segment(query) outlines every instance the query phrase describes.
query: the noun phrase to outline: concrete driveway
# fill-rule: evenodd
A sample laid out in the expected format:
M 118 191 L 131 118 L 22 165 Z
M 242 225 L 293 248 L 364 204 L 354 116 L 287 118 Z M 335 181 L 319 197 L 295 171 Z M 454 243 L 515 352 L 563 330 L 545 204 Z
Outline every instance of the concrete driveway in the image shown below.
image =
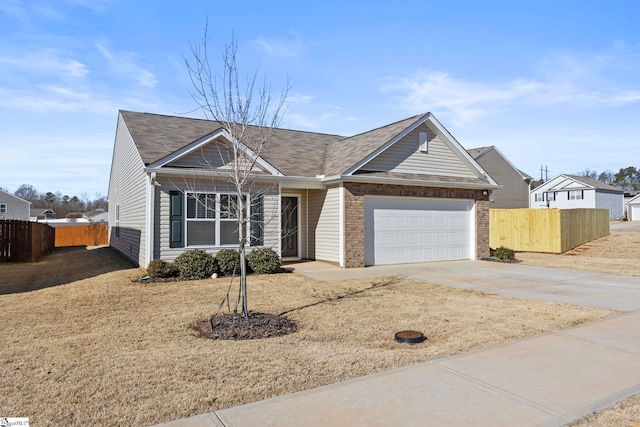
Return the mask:
M 411 264 L 344 270 L 329 264 L 313 262 L 288 265 L 298 273 L 321 280 L 370 277 L 397 276 L 425 282 L 506 295 L 627 311 L 621 315 L 461 354 L 350 380 L 301 392 L 166 423 L 164 427 L 317 426 L 509 426 L 559 426 L 640 392 L 640 278 L 578 271 L 479 261 L 458 261 L 423 264 Z
M 551 268 L 483 261 L 451 261 L 387 266 L 378 266 L 355 269 L 342 269 L 330 264 L 319 262 L 298 263 L 287 266 L 296 272 L 318 280 L 336 280 L 350 278 L 396 276 L 441 285 L 475 290 L 508 296 L 530 298 L 571 304 L 626 311 L 640 310 L 640 277 L 616 275 L 575 270 Z

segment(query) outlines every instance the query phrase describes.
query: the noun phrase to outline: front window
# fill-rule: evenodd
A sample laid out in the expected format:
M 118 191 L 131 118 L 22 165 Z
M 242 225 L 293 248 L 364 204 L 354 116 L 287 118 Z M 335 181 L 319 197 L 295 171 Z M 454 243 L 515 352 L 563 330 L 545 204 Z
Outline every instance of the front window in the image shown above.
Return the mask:
M 3 204 L 5 203 L 1 204 L 0 205 L 0 213 L 7 213 L 7 204 Z
M 535 196 L 535 201 L 538 202 L 543 202 L 544 200 L 544 193 L 536 193 Z
M 568 193 L 568 199 L 571 200 L 582 200 L 583 198 L 583 191 L 581 190 L 570 190 Z
M 238 219 L 239 199 L 237 195 L 212 193 L 187 193 L 186 246 L 232 246 L 239 244 Z M 245 212 L 244 218 L 247 218 L 248 209 L 247 196 L 242 196 L 242 207 Z
M 547 201 L 555 201 L 555 192 L 546 192 L 545 195 Z

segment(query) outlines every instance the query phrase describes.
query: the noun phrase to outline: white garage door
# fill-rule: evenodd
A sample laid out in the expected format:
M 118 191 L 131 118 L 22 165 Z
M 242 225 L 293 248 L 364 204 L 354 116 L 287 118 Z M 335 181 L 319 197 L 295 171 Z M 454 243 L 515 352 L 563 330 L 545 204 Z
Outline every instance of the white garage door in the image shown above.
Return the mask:
M 633 221 L 640 221 L 640 205 L 628 205 L 628 207 L 630 211 L 629 219 Z
M 365 265 L 377 265 L 449 260 L 471 259 L 474 243 L 472 221 L 473 200 L 444 200 L 405 198 L 366 198 L 365 200 Z

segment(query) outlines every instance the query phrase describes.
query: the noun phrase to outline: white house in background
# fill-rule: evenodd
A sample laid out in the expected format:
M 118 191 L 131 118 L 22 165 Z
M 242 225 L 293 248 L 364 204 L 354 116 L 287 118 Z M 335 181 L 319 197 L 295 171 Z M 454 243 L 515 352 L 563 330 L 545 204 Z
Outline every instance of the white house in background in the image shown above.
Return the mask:
M 626 202 L 626 207 L 627 217 L 629 221 L 640 221 L 640 192 L 638 194 Z
M 4 191 L 0 189 L 0 220 L 17 220 L 28 221 L 30 214 L 30 207 L 31 203 L 21 198 Z
M 530 194 L 530 208 L 557 208 L 561 209 L 582 208 L 597 208 L 610 209 L 610 219 L 623 219 L 623 191 L 613 186 L 586 177 L 562 174 L 552 179 L 532 190 Z

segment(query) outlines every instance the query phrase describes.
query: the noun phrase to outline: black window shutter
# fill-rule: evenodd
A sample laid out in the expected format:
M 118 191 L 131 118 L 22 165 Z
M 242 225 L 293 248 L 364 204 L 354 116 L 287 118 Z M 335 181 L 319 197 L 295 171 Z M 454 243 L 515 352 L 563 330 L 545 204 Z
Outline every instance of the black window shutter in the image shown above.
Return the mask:
M 260 246 L 264 245 L 264 232 L 263 228 L 264 218 L 264 210 L 263 195 L 258 195 L 252 198 L 252 202 L 250 208 L 250 246 Z
M 170 191 L 170 248 L 179 248 L 184 247 L 184 235 L 183 231 L 184 227 L 183 202 L 183 193 L 178 191 Z

